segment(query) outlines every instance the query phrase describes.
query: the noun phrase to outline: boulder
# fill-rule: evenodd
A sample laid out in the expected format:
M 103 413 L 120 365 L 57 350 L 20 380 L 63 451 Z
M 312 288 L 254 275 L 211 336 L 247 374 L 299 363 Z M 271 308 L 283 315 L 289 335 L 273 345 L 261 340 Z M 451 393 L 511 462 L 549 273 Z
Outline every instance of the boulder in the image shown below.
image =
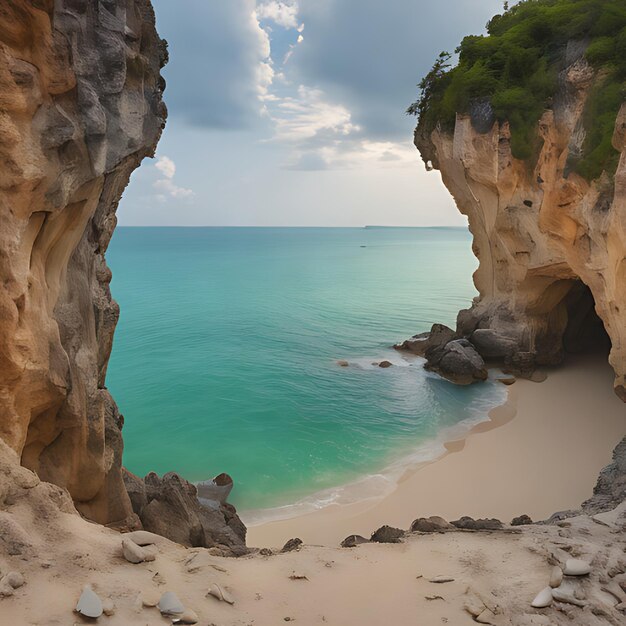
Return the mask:
M 454 383 L 465 385 L 486 380 L 488 375 L 484 360 L 469 341 L 465 339 L 456 339 L 441 346 L 428 349 L 425 355 L 427 360 L 426 369 L 437 373 Z
M 503 525 L 501 521 L 494 518 L 488 519 L 478 519 L 476 520 L 468 516 L 463 516 L 458 520 L 452 521 L 451 524 L 457 528 L 467 530 L 498 530 L 503 528 Z
M 514 526 L 529 525 L 533 523 L 532 519 L 527 515 L 523 514 L 519 516 L 514 518 L 511 522 L 511 526 Z
M 454 529 L 454 526 L 439 516 L 432 516 L 428 518 L 418 518 L 412 522 L 410 529 L 411 532 L 425 532 L 423 533 L 439 532 L 447 530 Z
M 352 548 L 364 543 L 369 543 L 369 540 L 362 536 L 354 534 L 347 537 L 341 542 L 340 546 L 344 548 Z
M 405 536 L 405 531 L 403 530 L 386 525 L 384 525 L 374 532 L 371 537 L 371 541 L 379 543 L 399 543 L 401 539 Z
M 138 515 L 145 530 L 165 537 L 180 544 L 193 547 L 220 548 L 223 555 L 236 556 L 247 553 L 245 544 L 246 528 L 237 515 L 235 508 L 226 502 L 199 500 L 196 487 L 172 471 L 161 477 L 154 473 L 150 473 L 142 480 L 125 470 L 124 475 L 125 485 L 130 486 L 131 500 L 134 511 Z M 220 482 L 227 482 L 220 477 Z
M 281 553 L 291 552 L 292 551 L 299 550 L 303 543 L 303 541 L 299 538 L 292 538 L 286 542 L 281 550 Z
M 392 367 L 393 364 L 389 361 L 387 360 L 382 360 L 378 365 L 379 368 L 387 368 Z
M 492 329 L 477 329 L 471 335 L 469 339 L 481 356 L 486 359 L 504 359 L 511 356 L 517 349 L 517 343 L 514 339 L 505 336 Z
M 427 350 L 444 345 L 456 337 L 455 331 L 442 324 L 434 324 L 429 332 L 420 333 L 401 343 L 393 346 L 397 350 L 410 352 L 419 356 L 425 356 Z
M 582 507 L 585 512 L 591 515 L 611 510 L 618 506 L 626 500 L 626 435 L 616 447 L 613 452 L 612 463 L 607 466 L 601 471 L 593 491 L 593 496 L 582 504 Z

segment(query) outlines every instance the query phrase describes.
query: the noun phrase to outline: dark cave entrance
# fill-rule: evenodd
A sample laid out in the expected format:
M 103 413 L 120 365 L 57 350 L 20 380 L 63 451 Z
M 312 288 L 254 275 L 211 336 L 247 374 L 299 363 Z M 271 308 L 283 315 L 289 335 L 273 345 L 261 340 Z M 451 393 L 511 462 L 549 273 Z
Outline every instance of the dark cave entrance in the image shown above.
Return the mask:
M 601 354 L 607 357 L 611 349 L 611 341 L 602 321 L 595 309 L 595 301 L 590 288 L 580 280 L 571 280 L 572 285 L 564 299 L 563 303 L 567 312 L 567 322 L 563 336 L 562 344 L 565 358 L 569 355 L 585 353 Z

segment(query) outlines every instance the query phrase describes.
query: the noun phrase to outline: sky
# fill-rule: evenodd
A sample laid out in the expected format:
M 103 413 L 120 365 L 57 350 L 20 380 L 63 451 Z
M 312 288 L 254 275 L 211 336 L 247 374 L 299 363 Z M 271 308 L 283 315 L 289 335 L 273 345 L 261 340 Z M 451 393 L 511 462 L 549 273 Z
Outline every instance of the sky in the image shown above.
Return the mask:
M 489 18 L 503 7 L 499 0 L 154 0 L 158 31 L 169 43 L 170 61 L 163 71 L 167 84 L 164 96 L 170 115 L 154 160 L 146 160 L 134 174 L 118 211 L 120 225 L 293 226 L 456 226 L 465 224 L 437 172 L 427 172 L 411 140 L 415 119 L 404 114 L 408 105 L 417 98 L 417 84 L 441 50 L 453 51 L 465 34 L 481 34 Z

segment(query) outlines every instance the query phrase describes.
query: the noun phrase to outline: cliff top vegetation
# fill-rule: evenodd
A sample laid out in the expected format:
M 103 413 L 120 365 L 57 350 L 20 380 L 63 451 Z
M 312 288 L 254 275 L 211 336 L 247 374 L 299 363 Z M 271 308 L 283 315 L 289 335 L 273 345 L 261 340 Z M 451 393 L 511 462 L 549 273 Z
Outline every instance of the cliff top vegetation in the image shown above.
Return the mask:
M 538 151 L 537 123 L 545 109 L 550 107 L 558 88 L 558 74 L 566 65 L 568 43 L 584 50 L 584 57 L 597 71 L 584 114 L 586 134 L 582 152 L 573 158 L 571 167 L 588 180 L 596 179 L 604 171 L 614 174 L 619 155 L 611 143 L 616 117 L 626 94 L 626 2 L 622 0 L 525 0 L 509 8 L 505 1 L 503 14 L 494 16 L 487 24 L 487 36 L 466 36 L 457 49 L 458 63 L 453 66 L 451 53 L 441 52 L 431 71 L 420 81 L 420 96 L 406 111 L 419 117 L 418 127 L 429 134 L 439 123 L 444 130 L 453 131 L 456 113 L 469 113 L 471 107 L 477 103 L 488 101 L 497 120 L 510 122 L 512 154 L 517 158 L 530 161 Z

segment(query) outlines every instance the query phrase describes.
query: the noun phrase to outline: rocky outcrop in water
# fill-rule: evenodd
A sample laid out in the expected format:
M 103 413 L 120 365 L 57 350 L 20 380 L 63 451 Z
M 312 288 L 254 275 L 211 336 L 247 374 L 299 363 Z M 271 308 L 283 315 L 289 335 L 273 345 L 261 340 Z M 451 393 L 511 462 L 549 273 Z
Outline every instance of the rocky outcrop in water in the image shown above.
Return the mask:
M 559 77 L 559 91 L 539 121 L 538 130 L 542 144 L 533 164 L 513 158 L 508 123 L 484 123 L 484 116 L 458 115 L 453 134 L 438 127 L 430 134 L 417 127 L 414 140 L 427 166 L 439 170 L 460 211 L 467 216 L 479 265 L 473 279 L 479 294 L 470 308 L 458 313 L 457 334 L 470 340 L 484 358 L 499 358 L 512 370 L 531 371 L 535 366 L 561 363 L 565 349 L 572 351 L 610 339 L 610 362 L 615 371 L 615 392 L 626 402 L 626 105 L 622 106 L 615 127 L 612 144 L 622 155 L 614 177 L 605 174 L 590 183 L 570 169 L 585 140 L 584 107 L 594 83 L 595 72 L 582 57 L 584 47 L 571 46 Z
M 121 476 L 122 418 L 104 383 L 119 308 L 108 291 L 111 274 L 103 258 L 116 223 L 115 210 L 131 174 L 145 156 L 153 156 L 167 113 L 161 97 L 165 85 L 159 73 L 167 58 L 166 44 L 157 35 L 153 10 L 149 0 L 43 0 L 36 2 L 16 0 L 0 3 L 0 415 L 0 436 L 41 479 L 67 488 L 81 514 L 103 523 L 132 524 L 133 515 Z

